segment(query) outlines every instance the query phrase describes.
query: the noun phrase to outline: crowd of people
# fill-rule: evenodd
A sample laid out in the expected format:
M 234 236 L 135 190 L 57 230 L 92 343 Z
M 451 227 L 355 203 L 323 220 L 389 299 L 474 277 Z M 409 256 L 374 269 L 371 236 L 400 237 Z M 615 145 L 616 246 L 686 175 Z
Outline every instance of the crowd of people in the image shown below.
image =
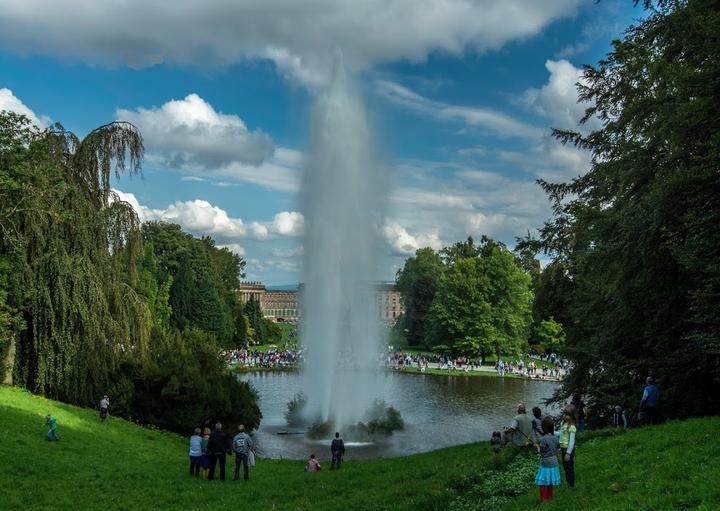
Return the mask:
M 569 368 L 568 361 L 552 355 L 544 356 L 526 355 L 527 362 L 522 358 L 515 360 L 506 360 L 498 359 L 493 366 L 483 366 L 483 358 L 461 357 L 451 357 L 434 354 L 408 353 L 390 348 L 384 356 L 384 366 L 397 371 L 401 371 L 411 368 L 423 373 L 430 369 L 445 371 L 449 374 L 459 373 L 468 373 L 474 371 L 494 371 L 500 376 L 513 375 L 532 379 L 559 380 L 564 376 Z
M 304 353 L 302 349 L 281 349 L 272 347 L 265 351 L 249 349 L 232 350 L 224 352 L 224 357 L 229 366 L 238 366 L 249 369 L 254 368 L 259 368 L 288 369 L 296 367 L 304 362 Z

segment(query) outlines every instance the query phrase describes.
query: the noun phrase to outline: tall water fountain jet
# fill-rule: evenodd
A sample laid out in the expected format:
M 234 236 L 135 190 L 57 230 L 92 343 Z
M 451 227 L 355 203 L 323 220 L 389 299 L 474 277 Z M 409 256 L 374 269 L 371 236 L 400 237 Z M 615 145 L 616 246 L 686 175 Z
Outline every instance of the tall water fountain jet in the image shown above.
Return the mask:
M 341 54 L 337 52 L 332 84 L 317 100 L 312 113 L 310 149 L 303 180 L 303 211 L 305 218 L 303 312 L 302 342 L 307 351 L 302 389 L 307 399 L 304 416 L 310 421 L 329 421 L 339 425 L 349 425 L 361 420 L 379 393 L 379 359 L 381 331 L 377 318 L 374 284 L 377 275 L 379 255 L 378 231 L 387 203 L 386 178 L 371 152 L 371 133 L 364 105 L 346 75 Z

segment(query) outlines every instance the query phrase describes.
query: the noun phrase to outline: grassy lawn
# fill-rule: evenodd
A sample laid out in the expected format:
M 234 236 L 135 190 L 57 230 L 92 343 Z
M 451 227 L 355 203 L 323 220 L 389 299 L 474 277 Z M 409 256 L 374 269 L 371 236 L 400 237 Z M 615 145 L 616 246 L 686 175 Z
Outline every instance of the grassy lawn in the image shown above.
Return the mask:
M 506 506 L 506 510 L 527 510 L 531 509 L 579 511 L 584 510 L 602 511 L 619 510 L 650 511 L 673 510 L 720 510 L 720 487 L 718 483 L 720 472 L 720 417 L 672 422 L 664 425 L 632 430 L 613 438 L 604 438 L 601 432 L 588 434 L 580 439 L 576 460 L 576 487 L 571 490 L 562 485 L 551 502 L 541 506 L 538 502 L 537 488 L 533 487 L 525 496 L 518 498 Z
M 96 412 L 54 402 L 15 388 L 0 387 L 0 419 L 4 427 L 0 451 L 0 509 L 142 510 L 147 509 L 236 509 L 246 504 L 255 510 L 447 510 L 499 509 L 492 500 L 473 497 L 491 492 L 495 495 L 516 495 L 502 504 L 506 510 L 630 510 L 649 511 L 698 509 L 707 511 L 720 509 L 720 485 L 716 484 L 720 473 L 720 418 L 695 419 L 621 433 L 604 431 L 586 433 L 579 438 L 576 462 L 577 484 L 573 491 L 561 486 L 552 502 L 541 506 L 527 470 L 519 480 L 512 472 L 516 452 L 508 449 L 501 454 L 500 467 L 510 463 L 510 469 L 487 470 L 496 466 L 488 443 L 471 444 L 402 458 L 346 462 L 340 472 L 304 473 L 304 461 L 259 459 L 248 483 L 231 481 L 204 481 L 187 476 L 187 440 L 177 435 L 141 427 L 114 417 L 101 424 Z M 45 440 L 44 414 L 51 413 L 59 419 L 61 441 L 53 444 Z M 520 490 L 507 491 L 514 483 Z M 320 451 L 322 463 L 327 464 L 324 453 Z
M 273 460 L 259 459 L 248 484 L 242 481 L 209 482 L 191 478 L 187 473 L 187 440 L 174 434 L 143 428 L 112 416 L 107 423 L 100 423 L 96 412 L 51 401 L 14 388 L 0 387 L 0 420 L 4 426 L 3 440 L 0 445 L 0 509 L 146 510 L 151 509 L 237 509 L 246 503 L 254 510 L 276 509 L 281 510 L 420 510 L 445 509 L 454 494 L 449 487 L 451 481 L 489 465 L 493 459 L 488 444 L 473 444 L 405 458 L 364 461 L 348 461 L 339 472 L 325 470 L 317 474 L 304 473 L 304 461 Z M 44 417 L 48 412 L 58 417 L 61 442 L 46 442 Z M 320 452 L 321 462 L 326 463 L 326 452 Z M 235 466 L 232 456 L 227 467 Z

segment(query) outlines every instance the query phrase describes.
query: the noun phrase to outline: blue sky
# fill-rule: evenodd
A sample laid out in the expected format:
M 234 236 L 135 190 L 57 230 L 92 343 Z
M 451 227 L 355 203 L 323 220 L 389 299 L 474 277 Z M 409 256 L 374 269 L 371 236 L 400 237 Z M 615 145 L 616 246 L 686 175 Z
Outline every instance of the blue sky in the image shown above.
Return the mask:
M 354 3 L 346 0 L 157 2 L 126 0 L 89 9 L 82 1 L 5 0 L 0 11 L 0 108 L 25 113 L 42 126 L 55 121 L 82 136 L 96 126 L 121 118 L 137 124 L 145 136 L 146 150 L 143 179 L 119 179 L 113 183 L 121 198 L 134 205 L 142 219 L 174 221 L 196 235 L 207 234 L 247 259 L 247 278 L 277 285 L 302 281 L 303 223 L 298 192 L 312 101 L 328 82 L 333 48 L 341 48 L 370 112 L 379 153 L 391 176 L 390 207 L 381 232 L 385 254 L 383 278 L 391 279 L 405 257 L 424 245 L 439 248 L 469 236 L 486 234 L 508 243 L 541 225 L 550 212 L 536 179 L 567 180 L 587 170 L 588 154 L 561 146 L 549 137 L 550 127 L 575 128 L 585 106 L 577 105 L 574 89 L 582 64 L 594 63 L 608 52 L 610 41 L 642 13 L 628 0 L 446 0 L 369 0 Z

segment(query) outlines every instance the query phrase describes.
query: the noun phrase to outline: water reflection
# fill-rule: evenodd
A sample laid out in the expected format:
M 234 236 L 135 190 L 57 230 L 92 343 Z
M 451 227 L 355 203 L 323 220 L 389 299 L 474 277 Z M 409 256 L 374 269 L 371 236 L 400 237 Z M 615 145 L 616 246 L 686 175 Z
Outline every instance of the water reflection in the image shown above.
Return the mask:
M 552 394 L 558 383 L 504 378 L 460 376 L 442 376 L 388 372 L 382 376 L 382 395 L 378 396 L 399 410 L 404 418 L 406 427 L 392 436 L 375 444 L 349 446 L 345 458 L 396 457 L 461 444 L 489 439 L 491 432 L 509 423 L 519 402 L 527 403 L 528 409 L 537 405 L 544 409 L 542 402 Z M 260 372 L 240 374 L 239 378 L 252 384 L 258 391 L 263 418 L 260 429 L 255 435 L 263 455 L 272 458 L 305 459 L 312 451 L 322 459 L 329 456 L 329 439 L 320 441 L 309 440 L 302 435 L 278 435 L 287 429 L 284 416 L 286 404 L 300 389 L 300 375 L 296 373 Z

